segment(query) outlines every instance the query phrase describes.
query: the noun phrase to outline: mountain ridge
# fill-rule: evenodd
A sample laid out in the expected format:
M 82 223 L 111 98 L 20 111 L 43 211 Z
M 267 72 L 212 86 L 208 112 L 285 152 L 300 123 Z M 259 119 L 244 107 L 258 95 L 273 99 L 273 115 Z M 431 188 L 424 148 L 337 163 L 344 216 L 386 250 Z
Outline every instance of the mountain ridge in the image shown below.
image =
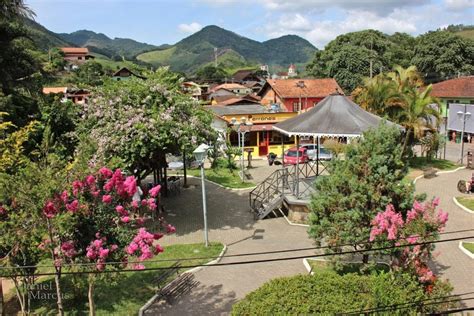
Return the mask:
M 152 51 L 138 55 L 137 59 L 155 66 L 169 66 L 173 70 L 187 72 L 193 72 L 198 68 L 213 61 L 214 57 L 214 48 L 221 50 L 230 50 L 245 58 L 249 65 L 264 64 L 283 66 L 287 67 L 291 63 L 307 63 L 317 49 L 308 41 L 296 35 L 285 35 L 278 38 L 260 42 L 243 36 L 215 25 L 208 25 L 199 31 L 185 38 L 168 48 Z

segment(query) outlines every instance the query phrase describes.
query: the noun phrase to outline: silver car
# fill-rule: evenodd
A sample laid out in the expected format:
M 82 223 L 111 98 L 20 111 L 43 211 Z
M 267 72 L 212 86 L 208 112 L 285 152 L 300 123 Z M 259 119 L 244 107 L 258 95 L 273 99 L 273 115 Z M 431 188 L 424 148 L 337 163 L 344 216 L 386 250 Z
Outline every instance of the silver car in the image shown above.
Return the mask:
M 307 153 L 310 160 L 317 160 L 317 150 L 318 146 L 315 144 L 302 144 L 301 147 L 305 147 L 307 149 Z M 333 157 L 331 152 L 327 149 L 326 149 L 322 146 L 320 147 L 319 156 L 319 160 L 331 160 Z

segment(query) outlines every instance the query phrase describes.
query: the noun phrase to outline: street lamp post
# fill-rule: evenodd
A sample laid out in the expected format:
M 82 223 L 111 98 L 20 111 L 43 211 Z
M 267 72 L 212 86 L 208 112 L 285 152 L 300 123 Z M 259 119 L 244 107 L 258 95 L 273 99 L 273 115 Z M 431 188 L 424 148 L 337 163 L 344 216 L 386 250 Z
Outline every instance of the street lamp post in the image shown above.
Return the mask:
M 241 177 L 242 183 L 244 180 L 244 153 L 245 139 L 245 135 L 248 131 L 249 130 L 244 130 L 243 131 L 242 126 L 246 126 L 251 127 L 254 123 L 247 121 L 246 117 L 242 117 L 240 121 L 237 121 L 236 118 L 232 118 L 231 121 L 231 125 L 237 127 L 238 139 L 238 144 L 241 149 L 240 163 L 241 173 Z
M 206 194 L 205 190 L 204 171 L 204 162 L 207 156 L 207 152 L 209 148 L 210 147 L 205 144 L 200 144 L 193 152 L 193 154 L 196 160 L 199 164 L 201 169 L 202 194 L 203 209 L 204 225 L 204 233 L 205 245 L 207 248 L 209 243 L 208 239 L 207 216 Z
M 461 119 L 463 122 L 463 126 L 461 134 L 461 159 L 460 157 L 461 164 L 463 164 L 464 146 L 464 134 L 465 130 L 466 120 L 470 118 L 471 114 L 470 112 L 467 112 L 467 104 L 464 104 L 464 111 L 458 111 L 457 114 L 460 120 Z

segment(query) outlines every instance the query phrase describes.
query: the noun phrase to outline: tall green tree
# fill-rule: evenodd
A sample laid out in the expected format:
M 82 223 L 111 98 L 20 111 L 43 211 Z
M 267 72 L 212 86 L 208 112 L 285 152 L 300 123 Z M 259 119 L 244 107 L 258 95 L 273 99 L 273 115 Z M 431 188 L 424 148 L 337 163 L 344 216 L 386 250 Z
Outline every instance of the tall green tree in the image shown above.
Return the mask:
M 414 64 L 424 77 L 426 82 L 435 82 L 460 75 L 470 75 L 474 74 L 474 41 L 470 39 L 464 38 L 447 31 L 436 31 L 434 32 L 429 32 L 417 38 L 417 42 L 414 48 L 414 55 L 412 59 L 412 64 Z
M 228 75 L 224 69 L 219 66 L 215 67 L 214 65 L 208 65 L 201 68 L 196 71 L 196 77 L 201 80 L 210 81 L 223 81 Z
M 318 179 L 315 185 L 317 193 L 311 200 L 311 206 L 309 235 L 319 243 L 324 243 L 328 245 L 331 252 L 336 253 L 343 249 L 342 245 L 350 245 L 356 250 L 372 248 L 369 242 L 371 222 L 377 213 L 383 211 L 388 204 L 392 204 L 403 213 L 410 209 L 414 199 L 414 189 L 412 185 L 402 181 L 408 171 L 407 163 L 402 158 L 401 134 L 397 127 L 383 123 L 376 129 L 366 132 L 358 143 L 350 145 L 346 148 L 344 160 L 336 160 L 329 166 L 329 175 Z M 370 256 L 364 255 L 363 262 L 368 262 Z
M 23 1 L 15 0 L 1 0 L 0 6 L 0 90 L 3 94 L 0 98 L 0 112 L 7 112 L 16 126 L 21 127 L 25 125 L 39 114 L 37 103 L 35 98 L 40 94 L 41 89 L 39 69 L 39 65 L 31 51 L 31 41 L 28 40 L 28 33 L 22 22 L 22 17 L 32 13 L 24 3 Z
M 364 30 L 364 31 L 348 33 L 339 36 L 328 44 L 323 50 L 316 52 L 312 61 L 307 66 L 307 70 L 308 74 L 316 77 L 332 77 L 336 79 L 346 93 L 351 93 L 357 86 L 361 84 L 364 77 L 370 76 L 372 63 L 372 75 L 374 76 L 390 67 L 390 58 L 393 54 L 387 55 L 389 50 L 393 45 L 388 36 L 378 31 L 372 30 Z

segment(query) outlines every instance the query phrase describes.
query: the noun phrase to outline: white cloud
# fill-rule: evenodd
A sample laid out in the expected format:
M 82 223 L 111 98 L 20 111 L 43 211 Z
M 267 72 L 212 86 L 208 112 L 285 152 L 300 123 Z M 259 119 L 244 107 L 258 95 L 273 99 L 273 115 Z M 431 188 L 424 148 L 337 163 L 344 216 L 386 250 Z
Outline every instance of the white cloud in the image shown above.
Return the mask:
M 197 32 L 203 28 L 204 27 L 200 24 L 196 22 L 193 22 L 189 24 L 180 24 L 179 23 L 178 28 L 181 32 L 188 33 L 193 33 Z
M 375 29 L 387 33 L 401 32 L 414 33 L 417 31 L 416 22 L 418 18 L 408 14 L 403 10 L 397 9 L 387 17 L 381 17 L 372 12 L 357 10 L 348 11 L 343 20 L 316 20 L 312 23 L 309 17 L 305 17 L 299 14 L 289 15 L 284 15 L 275 23 L 270 23 L 263 29 L 269 38 L 278 37 L 287 34 L 294 34 L 299 35 L 307 39 L 317 47 L 322 48 L 331 40 L 341 34 L 368 29 Z
M 287 14 L 280 17 L 278 22 L 277 24 L 280 28 L 284 28 L 287 32 L 287 34 L 290 33 L 310 31 L 313 27 L 312 23 L 306 18 L 302 15 L 298 13 L 294 14 Z
M 407 7 L 415 7 L 431 3 L 434 0 L 200 0 L 200 1 L 210 5 L 219 6 L 242 4 L 261 4 L 266 8 L 273 11 L 287 12 L 295 12 L 314 13 L 323 12 L 328 9 L 335 8 L 345 10 L 363 10 L 373 12 L 382 15 L 386 15 L 392 12 L 396 9 Z M 453 1 L 473 1 L 471 0 L 450 0 Z
M 474 0 L 445 0 L 444 3 L 446 7 L 450 10 L 457 11 L 463 10 L 467 10 L 474 7 Z

